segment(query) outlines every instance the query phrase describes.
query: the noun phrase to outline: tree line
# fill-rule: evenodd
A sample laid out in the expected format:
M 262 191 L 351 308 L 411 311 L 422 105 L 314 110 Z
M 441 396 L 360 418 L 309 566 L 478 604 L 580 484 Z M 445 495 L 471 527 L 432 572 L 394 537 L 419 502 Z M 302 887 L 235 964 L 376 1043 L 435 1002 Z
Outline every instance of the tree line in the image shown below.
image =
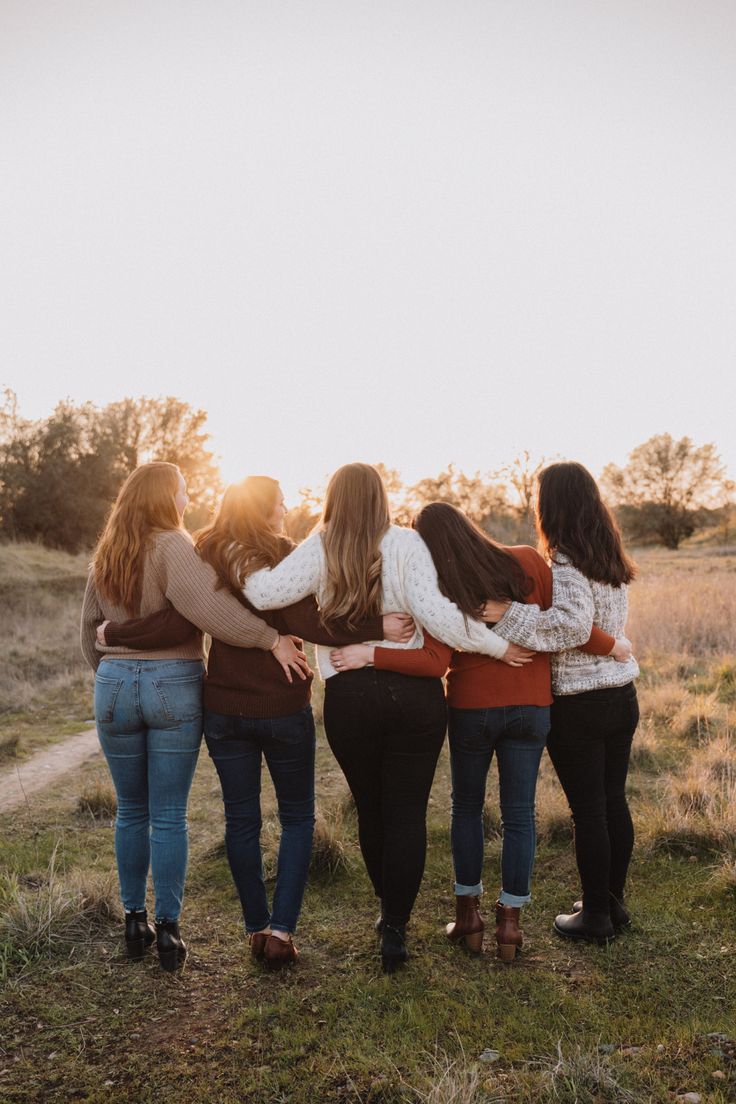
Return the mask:
M 14 392 L 6 389 L 0 409 L 0 540 L 33 540 L 72 552 L 92 548 L 121 483 L 137 465 L 152 458 L 176 463 L 185 475 L 194 507 L 187 513 L 186 522 L 192 530 L 205 523 L 222 488 L 218 464 L 209 444 L 205 413 L 174 397 L 126 399 L 101 407 L 60 402 L 48 418 L 33 421 L 21 417 Z M 642 543 L 660 543 L 673 550 L 703 527 L 717 528 L 724 543 L 730 540 L 736 487 L 726 474 L 714 444 L 695 445 L 687 436 L 677 440 L 662 433 L 635 447 L 623 468 L 609 463 L 600 477 L 604 494 L 616 512 L 627 539 Z M 504 544 L 534 542 L 533 496 L 536 473 L 548 462 L 525 451 L 498 471 L 468 475 L 451 464 L 443 471 L 407 487 L 396 471 L 379 462 L 396 520 L 405 524 L 427 502 L 438 500 L 454 503 Z M 301 539 L 313 526 L 320 511 L 320 492 L 307 488 L 286 521 L 293 539 Z

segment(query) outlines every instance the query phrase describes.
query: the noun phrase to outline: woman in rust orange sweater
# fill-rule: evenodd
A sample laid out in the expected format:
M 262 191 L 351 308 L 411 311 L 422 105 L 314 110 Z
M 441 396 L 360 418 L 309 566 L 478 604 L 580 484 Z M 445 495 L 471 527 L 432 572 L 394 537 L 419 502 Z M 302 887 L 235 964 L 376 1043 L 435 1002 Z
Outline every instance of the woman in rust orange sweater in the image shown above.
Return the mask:
M 552 702 L 549 654 L 537 653 L 529 664 L 512 668 L 485 655 L 456 652 L 425 634 L 424 648 L 409 650 L 386 649 L 369 645 L 351 645 L 332 652 L 339 672 L 372 663 L 377 667 L 421 676 L 446 674 L 452 780 L 452 815 L 451 838 L 455 872 L 456 920 L 447 926 L 447 936 L 475 951 L 481 950 L 484 927 L 478 904 L 482 892 L 483 836 L 482 815 L 488 771 L 495 751 L 498 766 L 503 829 L 502 886 L 496 908 L 496 935 L 499 957 L 511 962 L 523 944 L 519 923 L 520 908 L 529 900 L 536 841 L 534 809 L 536 778 L 549 727 L 549 708 Z M 552 601 L 552 576 L 549 566 L 531 546 L 505 548 L 495 543 L 460 511 L 447 503 L 431 503 L 421 511 L 413 523 L 432 554 L 442 592 L 468 617 L 476 617 L 488 596 L 502 594 L 549 609 Z M 609 654 L 617 641 L 594 627 L 571 629 L 568 647 L 581 645 L 595 654 Z

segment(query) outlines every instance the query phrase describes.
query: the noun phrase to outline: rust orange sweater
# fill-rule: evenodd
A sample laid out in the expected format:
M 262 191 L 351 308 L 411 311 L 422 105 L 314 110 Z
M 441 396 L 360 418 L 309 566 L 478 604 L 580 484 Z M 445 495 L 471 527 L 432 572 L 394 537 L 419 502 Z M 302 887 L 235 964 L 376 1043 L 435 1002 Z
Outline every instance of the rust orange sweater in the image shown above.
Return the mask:
M 434 639 L 425 632 L 425 643 L 422 649 L 392 649 L 376 647 L 374 657 L 374 667 L 417 676 L 435 676 L 447 673 L 447 705 L 456 708 L 474 709 L 518 705 L 548 706 L 552 703 L 549 653 L 537 653 L 532 662 L 521 667 L 512 667 L 498 660 L 478 654 L 453 651 L 446 645 Z M 536 603 L 543 609 L 549 608 L 552 600 L 552 574 L 547 562 L 530 546 L 516 546 L 508 549 L 521 564 L 532 582 L 532 588 L 527 598 L 527 602 Z M 609 654 L 615 639 L 595 626 L 587 643 L 581 649 L 597 656 Z

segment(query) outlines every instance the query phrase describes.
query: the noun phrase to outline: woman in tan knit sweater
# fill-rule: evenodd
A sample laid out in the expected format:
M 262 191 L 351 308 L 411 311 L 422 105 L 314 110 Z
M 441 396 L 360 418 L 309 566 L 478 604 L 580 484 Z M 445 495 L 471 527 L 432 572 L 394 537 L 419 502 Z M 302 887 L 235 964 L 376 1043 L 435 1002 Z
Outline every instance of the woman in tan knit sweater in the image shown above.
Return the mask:
M 155 462 L 138 467 L 123 484 L 93 557 L 82 610 L 81 643 L 85 657 L 95 671 L 95 716 L 100 740 L 117 792 L 116 854 L 125 919 L 126 946 L 131 957 L 139 959 L 155 937 L 162 968 L 174 971 L 183 961 L 187 950 L 178 930 L 188 855 L 186 807 L 202 736 L 203 631 L 231 644 L 272 651 L 290 680 L 292 670 L 305 678 L 306 658 L 289 636 L 282 636 L 218 586 L 216 572 L 199 557 L 181 521 L 188 502 L 184 480 L 176 465 Z M 105 619 L 122 620 L 134 614 L 149 614 L 171 604 L 193 624 L 190 636 L 178 645 L 147 651 L 100 647 L 96 642 L 96 624 Z M 148 924 L 145 905 L 149 864 L 152 870 L 156 901 L 156 932 Z

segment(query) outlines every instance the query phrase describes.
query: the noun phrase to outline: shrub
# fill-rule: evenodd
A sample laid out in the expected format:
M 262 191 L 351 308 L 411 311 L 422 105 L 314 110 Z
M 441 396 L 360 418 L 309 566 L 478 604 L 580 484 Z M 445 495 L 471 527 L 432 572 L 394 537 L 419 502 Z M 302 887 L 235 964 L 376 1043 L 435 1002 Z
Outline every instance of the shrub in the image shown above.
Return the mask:
M 117 810 L 117 803 L 115 791 L 112 785 L 107 779 L 102 778 L 87 782 L 77 801 L 77 811 L 81 814 L 87 815 L 95 819 L 110 820 L 115 817 Z
M 731 853 L 736 843 L 736 776 L 732 771 L 723 777 L 714 776 L 707 760 L 703 761 L 693 758 L 684 774 L 668 776 L 657 804 L 646 806 L 640 813 L 639 826 L 644 836 L 654 848 L 683 853 L 706 852 Z
M 0 933 L 13 950 L 34 958 L 52 954 L 70 944 L 88 942 L 105 931 L 110 922 L 121 918 L 117 888 L 112 875 L 103 876 L 80 872 L 64 875 L 57 870 L 58 843 L 51 856 L 46 877 L 24 887 L 17 879 L 11 879 L 6 887 L 3 914 L 0 918 Z
M 17 754 L 19 742 L 19 738 L 18 734 L 14 732 L 0 735 L 0 762 L 14 758 Z
M 318 811 L 316 816 L 310 869 L 313 873 L 333 878 L 346 869 L 348 864 L 346 848 L 343 838 L 343 828 L 342 817 L 338 806 L 334 806 L 326 815 Z

